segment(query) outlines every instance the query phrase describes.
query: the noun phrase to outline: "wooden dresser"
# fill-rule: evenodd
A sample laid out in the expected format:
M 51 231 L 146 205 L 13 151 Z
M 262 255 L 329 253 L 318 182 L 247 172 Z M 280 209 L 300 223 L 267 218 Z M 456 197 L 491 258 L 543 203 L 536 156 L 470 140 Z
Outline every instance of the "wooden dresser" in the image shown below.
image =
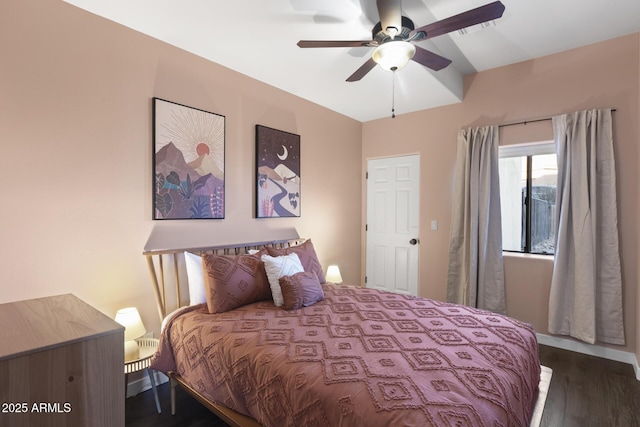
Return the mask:
M 124 328 L 116 322 L 73 295 L 62 295 L 10 303 L 0 305 L 0 426 L 96 426 L 115 427 L 124 426 L 125 391 L 123 370 L 124 362 Z

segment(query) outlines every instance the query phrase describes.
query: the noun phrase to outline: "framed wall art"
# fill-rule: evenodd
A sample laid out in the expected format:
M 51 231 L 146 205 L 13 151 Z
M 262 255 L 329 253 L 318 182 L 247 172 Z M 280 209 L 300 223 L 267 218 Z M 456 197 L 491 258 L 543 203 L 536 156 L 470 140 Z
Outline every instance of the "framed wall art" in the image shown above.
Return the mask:
M 182 219 L 223 219 L 225 215 L 225 116 L 186 106 L 158 98 L 153 98 L 153 167 L 154 171 L 153 208 L 153 219 L 161 220 Z
M 256 218 L 283 217 L 300 217 L 301 208 L 300 148 L 300 136 L 260 125 L 256 125 Z

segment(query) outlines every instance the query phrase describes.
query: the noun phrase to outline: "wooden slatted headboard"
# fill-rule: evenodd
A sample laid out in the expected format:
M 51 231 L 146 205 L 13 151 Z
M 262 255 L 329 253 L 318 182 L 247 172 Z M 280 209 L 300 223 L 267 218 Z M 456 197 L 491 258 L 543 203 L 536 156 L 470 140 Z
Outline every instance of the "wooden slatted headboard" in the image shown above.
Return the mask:
M 159 317 L 161 321 L 172 311 L 185 305 L 182 298 L 185 290 L 188 298 L 188 288 L 182 282 L 186 283 L 186 275 L 184 267 L 184 252 L 190 252 L 196 254 L 210 253 L 230 255 L 246 254 L 249 250 L 261 248 L 267 246 L 279 248 L 289 247 L 302 243 L 306 239 L 296 239 L 278 240 L 263 242 L 258 242 L 197 247 L 154 250 L 149 250 L 142 252 L 146 258 L 156 299 Z
M 184 305 L 188 305 L 188 290 L 184 257 L 184 252 L 189 252 L 199 255 L 206 253 L 233 255 L 247 254 L 252 249 L 258 250 L 266 246 L 280 248 L 292 247 L 303 242 L 307 239 L 298 238 L 292 239 L 234 244 L 154 250 L 146 250 L 142 253 L 146 258 L 156 299 L 159 317 L 162 322 L 168 314 Z M 230 409 L 220 404 L 210 401 L 189 385 L 176 372 L 168 372 L 171 382 L 171 413 L 175 415 L 175 390 L 176 384 L 180 384 L 183 388 L 224 421 L 231 426 L 238 427 L 260 427 L 259 423 L 253 419 Z M 183 290 L 186 290 L 187 301 L 183 303 Z

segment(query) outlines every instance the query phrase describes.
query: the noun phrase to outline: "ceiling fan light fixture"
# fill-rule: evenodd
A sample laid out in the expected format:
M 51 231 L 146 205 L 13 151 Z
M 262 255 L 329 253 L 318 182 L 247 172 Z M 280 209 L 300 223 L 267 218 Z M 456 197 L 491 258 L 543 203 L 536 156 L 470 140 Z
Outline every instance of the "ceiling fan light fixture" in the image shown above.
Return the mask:
M 395 70 L 401 70 L 413 57 L 415 55 L 416 49 L 414 45 L 405 41 L 390 41 L 378 46 L 372 53 L 372 59 L 382 68 L 387 71 Z

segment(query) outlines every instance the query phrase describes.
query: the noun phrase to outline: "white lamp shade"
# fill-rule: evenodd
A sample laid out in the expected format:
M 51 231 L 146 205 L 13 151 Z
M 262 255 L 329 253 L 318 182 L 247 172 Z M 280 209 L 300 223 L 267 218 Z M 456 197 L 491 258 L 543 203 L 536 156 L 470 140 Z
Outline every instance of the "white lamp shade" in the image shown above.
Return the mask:
M 413 44 L 405 41 L 391 41 L 378 46 L 372 53 L 372 59 L 382 68 L 390 72 L 394 66 L 396 70 L 401 70 L 415 54 L 416 49 Z
M 338 266 L 336 265 L 330 265 L 327 270 L 326 275 L 326 281 L 332 283 L 342 283 L 343 280 Z
M 138 311 L 136 307 L 129 307 L 118 310 L 116 314 L 115 320 L 123 326 L 125 327 L 125 332 L 124 336 L 125 341 L 133 340 L 142 337 L 147 333 Z

